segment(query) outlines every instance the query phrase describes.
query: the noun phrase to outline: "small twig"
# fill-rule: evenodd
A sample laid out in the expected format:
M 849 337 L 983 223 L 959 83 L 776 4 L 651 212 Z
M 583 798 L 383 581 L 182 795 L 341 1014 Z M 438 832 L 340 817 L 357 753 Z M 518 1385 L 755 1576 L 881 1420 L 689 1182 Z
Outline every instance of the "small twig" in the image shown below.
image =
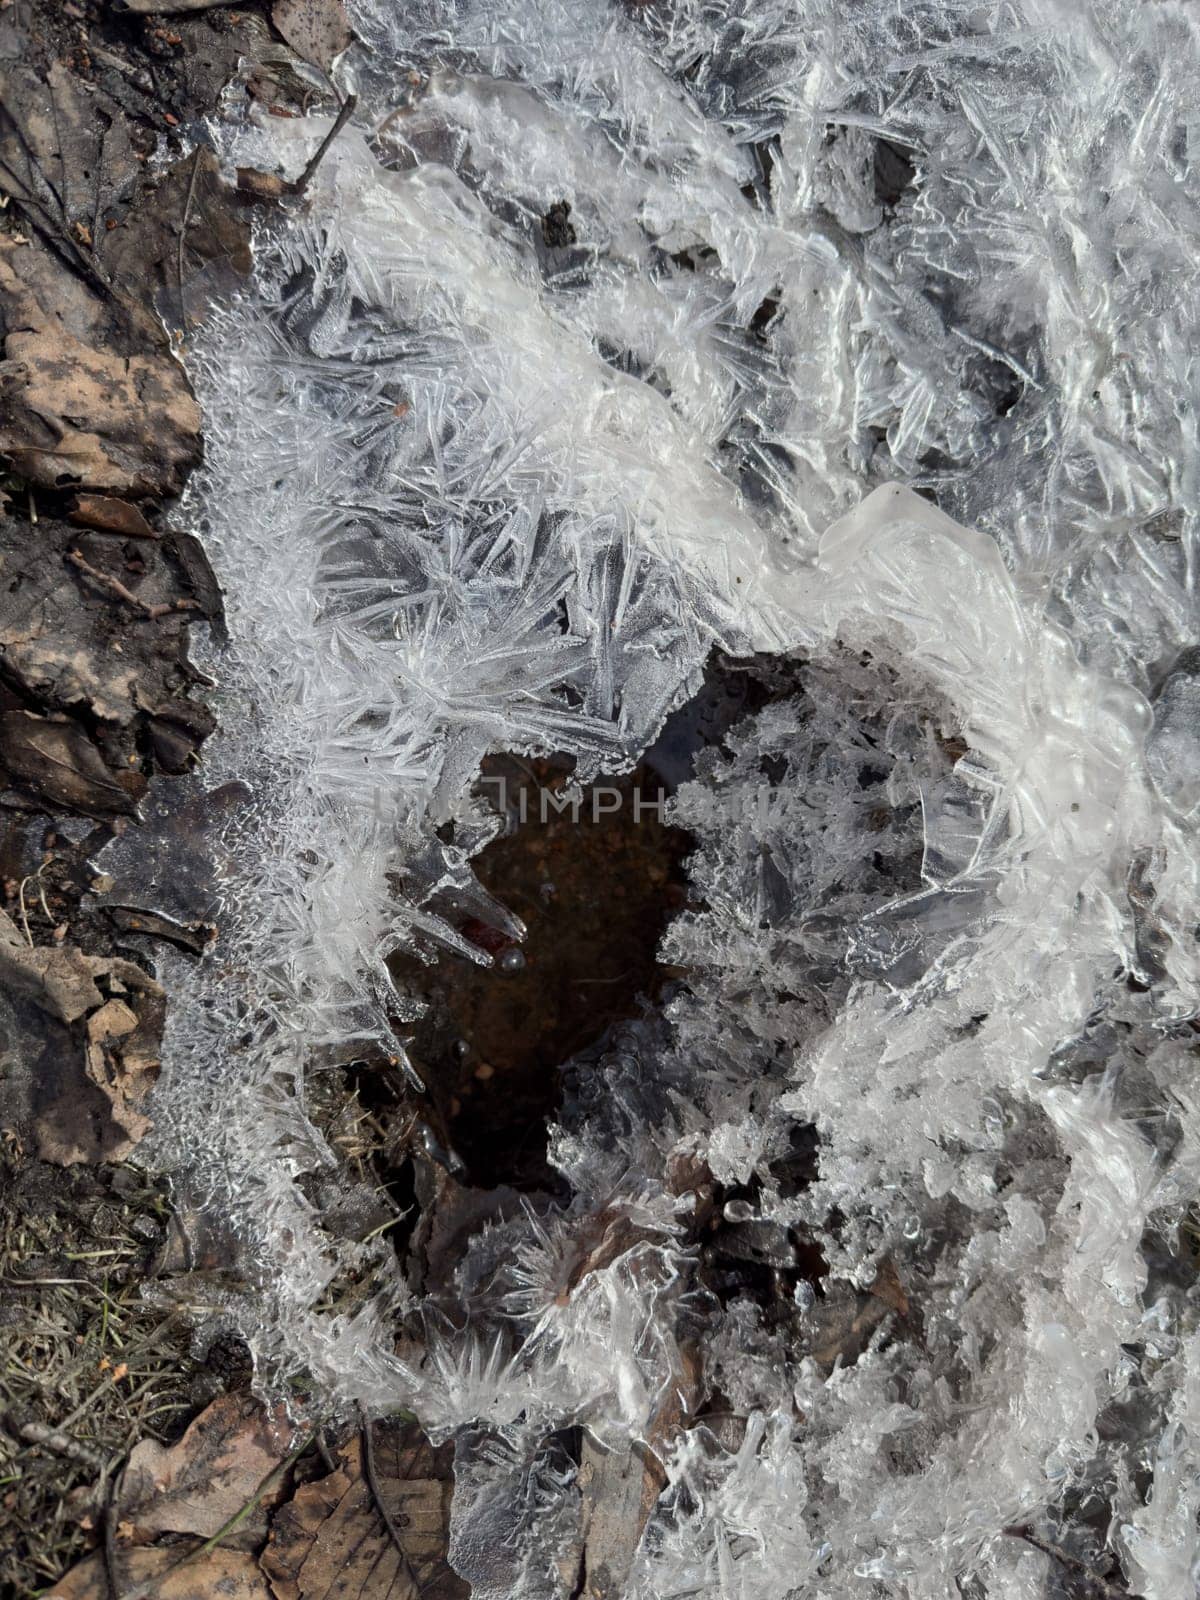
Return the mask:
M 342 103 L 332 126 L 299 177 L 291 186 L 292 192 L 297 195 L 303 194 L 330 146 L 353 114 L 357 103 L 357 96 L 349 93 Z
M 97 569 L 88 562 L 78 550 L 72 550 L 66 557 L 67 561 L 98 585 L 111 594 L 141 612 L 150 619 L 157 619 L 173 613 L 200 609 L 197 602 L 191 598 L 156 604 L 151 604 L 138 597 L 116 578 Z
M 18 890 L 19 913 L 23 931 L 28 944 L 32 948 L 34 944 L 29 925 L 24 890 L 29 878 L 27 877 L 21 880 Z
M 383 1499 L 376 1474 L 371 1426 L 371 1422 L 361 1404 L 359 1408 L 362 1419 L 362 1430 L 364 1442 L 363 1467 L 368 1488 L 393 1543 L 406 1566 L 411 1571 L 409 1560 L 400 1532 Z
M 180 327 L 186 329 L 186 310 L 184 300 L 184 262 L 186 235 L 196 188 L 202 147 L 198 146 L 193 159 L 191 175 L 180 226 L 177 259 L 178 283 L 180 306 Z
M 1021 1540 L 1057 1561 L 1065 1568 L 1082 1578 L 1092 1586 L 1099 1600 L 1141 1600 L 1140 1596 L 1132 1595 L 1124 1585 L 1118 1586 L 1096 1572 L 1082 1561 L 1065 1550 L 1043 1539 L 1028 1525 L 1007 1526 L 1002 1530 L 1004 1534 Z
M 118 1515 L 116 1502 L 118 1483 L 124 1476 L 123 1472 L 110 1479 L 105 1488 L 105 1502 L 103 1510 L 103 1541 L 102 1546 L 105 1575 L 109 1600 L 121 1600 L 121 1590 L 118 1575 L 116 1535 Z
M 6 1425 L 11 1433 L 25 1443 L 43 1448 L 55 1454 L 88 1467 L 92 1472 L 100 1473 L 105 1465 L 104 1458 L 68 1435 L 45 1424 L 34 1421 L 22 1423 L 13 1418 L 6 1418 Z

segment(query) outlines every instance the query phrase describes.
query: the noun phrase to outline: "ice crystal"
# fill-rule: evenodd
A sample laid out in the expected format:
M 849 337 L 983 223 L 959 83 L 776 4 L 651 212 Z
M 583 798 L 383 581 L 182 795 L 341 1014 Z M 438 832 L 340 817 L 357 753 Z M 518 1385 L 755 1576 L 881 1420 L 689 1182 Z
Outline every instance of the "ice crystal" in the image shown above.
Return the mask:
M 580 1477 L 556 1440 L 580 1424 L 603 1449 L 655 1451 L 667 1482 L 620 1586 L 632 1597 L 1030 1597 L 1114 1568 L 1147 1600 L 1181 1600 L 1200 1571 L 1200 1311 L 1189 1239 L 1200 1169 L 1196 1074 L 1198 699 L 1196 372 L 1200 22 L 1183 4 L 829 0 L 357 0 L 358 45 L 336 69 L 360 105 L 300 204 L 258 228 L 254 284 L 209 321 L 189 357 L 206 411 L 209 458 L 191 496 L 228 593 L 230 647 L 213 651 L 225 724 L 189 816 L 206 819 L 222 942 L 200 969 L 178 967 L 157 1145 L 187 1200 L 239 1238 L 242 1283 L 187 1292 L 250 1331 L 265 1383 L 303 1368 L 332 1401 L 406 1407 L 459 1444 L 452 1556 L 482 1594 L 565 1595 Z M 630 767 L 689 693 L 713 647 L 777 661 L 764 705 L 705 756 L 673 805 L 695 838 L 694 908 L 669 929 L 665 957 L 686 974 L 659 1014 L 627 1025 L 576 1062 L 550 1149 L 571 1199 L 513 1209 L 471 1238 L 418 1358 L 394 1340 L 394 1317 L 422 1310 L 384 1243 L 338 1241 L 296 1177 L 337 1164 L 305 1112 L 306 1074 L 357 1052 L 391 1052 L 419 997 L 394 989 L 384 961 L 398 947 L 486 960 L 441 912 L 447 897 L 520 934 L 474 880 L 470 860 L 497 826 L 470 790 L 488 751 L 570 752 L 582 777 Z M 215 136 L 228 163 L 299 171 L 329 119 L 277 120 L 234 104 Z M 722 1209 L 717 1245 L 776 1274 L 772 1309 L 697 1272 L 688 1233 L 704 1183 Z M 734 1437 L 675 1404 L 697 1368 L 741 1413 Z M 372 1291 L 346 1311 L 332 1291 L 348 1272 Z M 822 1271 L 795 1272 L 796 1239 L 820 1251 Z

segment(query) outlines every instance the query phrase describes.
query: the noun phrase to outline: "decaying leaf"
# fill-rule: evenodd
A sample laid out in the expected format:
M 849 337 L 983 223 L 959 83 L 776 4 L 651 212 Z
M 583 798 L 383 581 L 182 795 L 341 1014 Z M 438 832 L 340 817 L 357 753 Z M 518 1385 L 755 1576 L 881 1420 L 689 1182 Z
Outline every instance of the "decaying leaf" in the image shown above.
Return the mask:
M 178 493 L 200 454 L 200 412 L 181 369 L 165 350 L 149 348 L 123 356 L 112 348 L 86 344 L 62 325 L 22 279 L 19 250 L 12 243 L 0 240 L 0 320 L 6 330 L 0 376 L 0 450 L 27 481 L 49 489 L 72 485 L 103 493 L 140 496 Z
M 191 1561 L 180 1562 L 187 1549 L 176 1546 L 159 1549 L 137 1549 L 117 1553 L 115 1580 L 123 1597 L 135 1591 L 145 1600 L 229 1600 L 272 1600 L 270 1588 L 253 1555 L 218 1547 Z M 97 1552 L 74 1568 L 50 1590 L 44 1591 L 43 1600 L 110 1600 L 113 1593 L 104 1556 Z
M 341 1463 L 334 1473 L 303 1488 L 274 1517 L 270 1539 L 260 1561 L 269 1579 L 275 1600 L 325 1600 L 331 1593 L 344 1600 L 467 1600 L 469 1588 L 447 1563 L 448 1527 L 453 1488 L 451 1473 L 452 1446 L 433 1448 L 414 1423 L 397 1427 L 376 1425 L 373 1435 L 376 1484 L 403 1548 L 398 1548 L 380 1513 L 365 1475 L 362 1440 L 356 1438 L 340 1451 Z
M 105 236 L 102 262 L 118 282 L 138 288 L 176 328 L 186 328 L 190 320 L 198 318 L 212 299 L 234 290 L 250 268 L 249 219 L 232 186 L 222 180 L 219 163 L 211 150 L 201 147 L 154 177 L 154 187 L 137 197 L 129 223 Z
M 15 1001 L 33 1008 L 46 1020 L 38 1031 L 47 1048 L 29 1072 L 39 1155 L 59 1165 L 124 1157 L 149 1128 L 144 1108 L 158 1069 L 158 1052 L 165 1012 L 165 998 L 161 987 L 134 963 L 119 958 L 89 955 L 70 945 L 32 947 L 6 914 L 0 911 L 0 987 Z
M 279 32 L 298 55 L 328 72 L 334 60 L 350 43 L 353 37 L 342 0 L 275 0 L 272 10 L 272 21 Z
M 85 532 L 44 516 L 32 540 L 26 524 L 0 520 L 0 645 L 6 682 L 43 711 L 87 720 L 79 732 L 87 745 L 97 744 L 108 773 L 95 773 L 102 790 L 82 809 L 107 813 L 130 811 L 140 785 L 129 783 L 130 757 L 161 750 L 174 769 L 193 752 L 213 726 L 210 713 L 187 693 L 199 678 L 186 659 L 189 619 L 206 613 L 175 611 L 153 618 L 107 593 L 67 562 L 66 557 L 77 547 L 96 565 L 116 572 L 151 605 L 167 605 L 195 592 L 191 572 L 206 591 L 196 604 L 220 607 L 220 595 L 188 545 L 186 562 L 177 545 L 182 535 L 125 546 L 109 537 Z M 21 782 L 45 800 L 64 803 L 53 783 L 56 769 L 24 763 Z M 153 718 L 167 723 L 157 740 Z M 85 776 L 93 768 L 73 763 Z
M 201 612 L 211 623 L 215 637 L 223 643 L 228 637 L 224 614 L 224 595 L 201 541 L 193 534 L 174 529 L 170 535 L 171 550 L 180 568 L 189 591 L 197 601 Z
M 99 749 L 79 724 L 59 717 L 45 718 L 20 709 L 0 715 L 0 772 L 58 805 L 91 815 L 136 815 L 137 801 L 146 790 L 146 779 L 137 772 L 114 774 L 105 763 Z
M 143 1543 L 164 1532 L 210 1538 L 253 1499 L 263 1482 L 286 1457 L 294 1444 L 296 1431 L 281 1405 L 269 1411 L 248 1395 L 226 1395 L 217 1399 L 195 1420 L 176 1444 L 165 1448 L 153 1440 L 143 1440 L 133 1451 L 120 1486 L 118 1501 L 120 1520 L 129 1525 L 131 1541 Z M 256 1547 L 266 1536 L 266 1510 L 280 1498 L 278 1490 L 271 1501 L 259 1505 L 232 1537 L 239 1547 Z
M 113 205 L 128 197 L 141 172 L 120 107 L 94 83 L 84 84 L 61 62 L 54 62 L 44 75 L 19 62 L 0 70 L 0 180 L 36 223 L 88 276 L 102 276 L 92 263 L 93 246 L 104 227 L 103 218 Z

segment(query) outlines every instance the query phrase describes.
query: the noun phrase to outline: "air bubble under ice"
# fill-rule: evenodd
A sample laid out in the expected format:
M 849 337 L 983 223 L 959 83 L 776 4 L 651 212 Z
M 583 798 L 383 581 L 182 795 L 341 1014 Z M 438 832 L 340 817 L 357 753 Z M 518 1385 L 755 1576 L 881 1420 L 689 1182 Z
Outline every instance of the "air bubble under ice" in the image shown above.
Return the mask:
M 156 1147 L 189 1204 L 239 1241 L 240 1279 L 185 1291 L 249 1332 L 265 1385 L 303 1371 L 330 1404 L 409 1409 L 459 1448 L 452 1556 L 480 1596 L 560 1594 L 581 1484 L 553 1443 L 575 1425 L 608 1451 L 641 1444 L 660 1455 L 663 1488 L 618 1589 L 632 1597 L 1035 1600 L 1093 1571 L 1151 1600 L 1194 1594 L 1200 1557 L 1200 1312 L 1194 1250 L 1200 1131 L 1196 1068 L 1200 662 L 1196 597 L 1200 22 L 1187 4 L 845 0 L 357 0 L 358 44 L 335 70 L 360 103 L 300 205 L 257 226 L 254 282 L 210 319 L 189 358 L 205 410 L 208 459 L 189 493 L 228 596 L 231 645 L 211 651 L 224 721 L 203 778 L 251 797 L 212 815 L 221 942 L 198 968 L 177 961 Z M 718 649 L 790 663 L 787 686 L 704 757 L 672 805 L 698 843 L 690 868 L 698 905 L 668 929 L 664 958 L 687 972 L 660 1014 L 626 1026 L 574 1072 L 549 1148 L 573 1198 L 519 1209 L 472 1242 L 448 1287 L 462 1315 L 429 1322 L 424 1355 L 396 1343 L 396 1319 L 422 1309 L 385 1243 L 337 1239 L 296 1178 L 338 1165 L 305 1111 L 308 1072 L 397 1044 L 419 998 L 394 989 L 385 958 L 398 947 L 478 955 L 432 905 L 447 889 L 484 906 L 469 863 L 495 826 L 470 789 L 488 751 L 570 752 L 584 777 L 630 768 Z M 741 1194 L 728 1223 L 764 1255 L 808 1236 L 829 1270 L 773 1321 L 751 1297 L 695 1293 L 688 1164 Z M 299 172 L 330 122 L 233 110 L 215 135 L 225 163 Z M 737 1436 L 670 1406 L 698 1370 L 746 1419 Z M 858 1345 L 829 1339 L 841 1303 L 876 1305 Z M 332 1309 L 331 1284 L 370 1273 L 375 1291 L 352 1313 Z M 902 1286 L 907 1315 L 870 1292 L 884 1272 Z M 803 1182 L 788 1163 L 803 1129 L 814 1143 Z

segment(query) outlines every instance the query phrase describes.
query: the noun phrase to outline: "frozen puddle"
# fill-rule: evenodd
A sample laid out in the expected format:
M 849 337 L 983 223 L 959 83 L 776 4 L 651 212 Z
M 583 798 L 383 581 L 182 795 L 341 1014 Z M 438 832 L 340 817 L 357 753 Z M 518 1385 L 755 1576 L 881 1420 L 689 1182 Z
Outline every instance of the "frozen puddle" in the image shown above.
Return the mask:
M 362 3 L 338 80 L 360 100 L 304 199 L 259 225 L 254 286 L 212 318 L 192 356 L 209 446 L 190 504 L 227 591 L 231 644 L 211 651 L 223 714 L 190 815 L 206 814 L 219 942 L 200 964 L 168 957 L 173 1007 L 155 1143 L 187 1207 L 237 1243 L 241 1279 L 179 1286 L 199 1316 L 246 1332 L 266 1387 L 304 1373 L 324 1403 L 407 1410 L 458 1447 L 452 1561 L 480 1595 L 1041 1597 L 1103 1579 L 1110 1592 L 1178 1600 L 1195 1585 L 1200 1369 L 1192 1216 L 1200 1167 L 1195 1035 L 1200 688 L 1195 594 L 1196 20 L 1178 6 L 741 3 Z M 471 868 L 502 825 L 478 786 L 488 762 L 569 757 L 582 786 L 630 772 L 701 686 L 713 650 L 755 661 L 764 690 L 679 776 L 664 824 L 691 835 L 656 960 L 671 976 L 594 1033 L 554 1033 L 563 1081 L 538 1109 L 538 1171 L 475 1151 L 456 1169 L 451 1106 L 417 1046 L 430 981 L 454 1000 L 456 963 L 517 962 L 529 916 Z M 429 1168 L 467 1180 L 435 1293 L 384 1232 L 356 1243 L 329 1220 L 351 1181 L 307 1110 L 320 1073 L 348 1061 L 389 1073 L 423 1119 Z M 578 1530 L 598 1461 L 656 1461 L 641 1536 L 580 1554 Z M 227 164 L 298 173 L 330 123 L 250 116 L 215 131 Z M 519 1019 L 471 1012 L 519 1054 Z

